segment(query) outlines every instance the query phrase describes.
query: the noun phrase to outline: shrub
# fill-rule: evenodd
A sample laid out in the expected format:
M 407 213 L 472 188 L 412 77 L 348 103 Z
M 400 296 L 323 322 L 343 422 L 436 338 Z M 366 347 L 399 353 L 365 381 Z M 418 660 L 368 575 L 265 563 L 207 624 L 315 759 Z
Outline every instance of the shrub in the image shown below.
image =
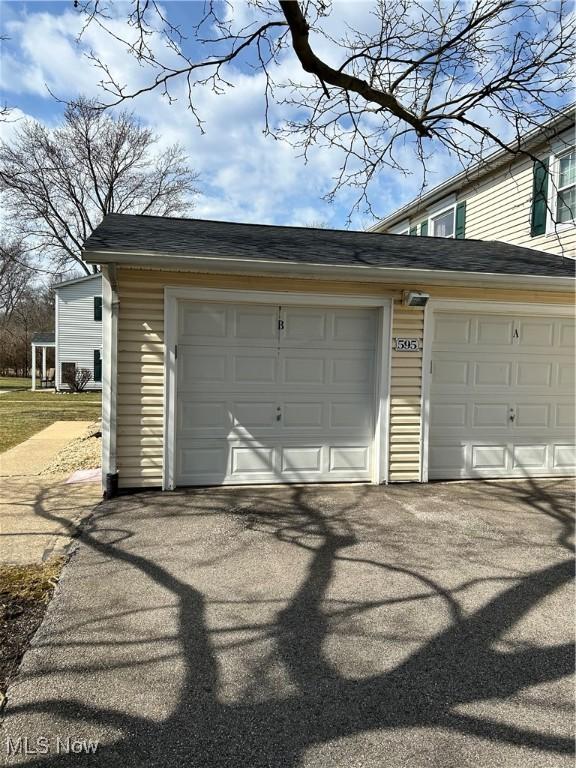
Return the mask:
M 82 392 L 92 378 L 92 374 L 89 368 L 74 368 L 76 369 L 69 368 L 62 373 L 62 382 L 69 388 L 71 392 Z

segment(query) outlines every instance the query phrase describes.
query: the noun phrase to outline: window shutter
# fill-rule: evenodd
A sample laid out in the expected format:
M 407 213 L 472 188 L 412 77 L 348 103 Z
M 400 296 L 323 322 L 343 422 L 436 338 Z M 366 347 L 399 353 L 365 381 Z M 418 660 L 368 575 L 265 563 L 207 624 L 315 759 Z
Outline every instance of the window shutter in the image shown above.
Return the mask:
M 456 207 L 455 226 L 455 238 L 460 239 L 465 239 L 465 223 L 466 205 L 466 201 L 458 203 Z
M 548 186 L 548 159 L 541 161 L 535 161 L 533 167 L 533 190 L 532 203 L 531 226 L 531 236 L 537 236 L 545 233 L 546 229 L 547 206 Z
M 425 220 L 421 223 L 420 228 L 420 235 L 423 236 L 427 236 L 428 232 L 428 220 Z
M 102 296 L 94 296 L 94 321 L 102 321 Z
M 410 228 L 409 233 L 412 237 L 413 236 L 417 235 L 417 226 L 415 226 Z
M 102 382 L 102 367 L 101 354 L 100 350 L 94 350 L 94 356 L 93 377 L 95 382 Z

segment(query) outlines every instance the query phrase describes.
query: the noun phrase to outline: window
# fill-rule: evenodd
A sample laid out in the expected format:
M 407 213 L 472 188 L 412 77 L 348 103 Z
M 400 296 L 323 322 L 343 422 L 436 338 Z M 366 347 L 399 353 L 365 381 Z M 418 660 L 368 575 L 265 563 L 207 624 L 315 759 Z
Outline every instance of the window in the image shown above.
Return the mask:
M 576 219 L 576 151 L 572 150 L 557 158 L 557 179 L 555 208 L 556 212 L 555 221 L 559 224 L 569 223 Z
M 101 353 L 99 349 L 96 350 L 94 350 L 94 354 L 93 361 L 94 359 L 93 372 L 93 376 L 94 382 L 102 382 L 102 366 Z
M 102 296 L 94 296 L 94 321 L 102 321 Z
M 70 381 L 74 379 L 76 372 L 76 364 L 73 362 L 61 362 L 61 384 L 66 385 Z
M 453 207 L 431 219 L 432 229 L 432 235 L 436 237 L 453 238 L 454 236 L 455 214 L 455 208 Z

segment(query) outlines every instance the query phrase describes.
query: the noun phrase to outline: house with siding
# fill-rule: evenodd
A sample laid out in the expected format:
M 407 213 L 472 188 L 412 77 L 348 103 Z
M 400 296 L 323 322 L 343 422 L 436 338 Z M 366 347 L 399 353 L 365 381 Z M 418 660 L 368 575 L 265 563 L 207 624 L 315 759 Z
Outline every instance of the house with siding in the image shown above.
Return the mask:
M 100 390 L 102 387 L 102 275 L 96 274 L 71 280 L 58 284 L 55 289 L 55 381 L 56 389 L 64 389 L 63 376 L 67 369 L 85 368 L 90 370 L 92 377 L 85 389 Z
M 573 474 L 576 468 L 574 437 L 574 261 L 505 242 L 373 233 L 108 214 L 87 240 L 82 255 L 87 263 L 101 265 L 103 302 L 103 482 L 107 495 L 134 488 L 257 483 L 366 482 L 370 483 L 419 482 L 436 479 L 559 476 Z
M 393 234 L 464 239 L 495 240 L 558 255 L 576 257 L 576 163 L 575 110 L 571 107 L 551 121 L 526 135 L 518 148 L 499 150 L 482 162 L 451 178 L 385 217 L 372 227 L 371 231 Z

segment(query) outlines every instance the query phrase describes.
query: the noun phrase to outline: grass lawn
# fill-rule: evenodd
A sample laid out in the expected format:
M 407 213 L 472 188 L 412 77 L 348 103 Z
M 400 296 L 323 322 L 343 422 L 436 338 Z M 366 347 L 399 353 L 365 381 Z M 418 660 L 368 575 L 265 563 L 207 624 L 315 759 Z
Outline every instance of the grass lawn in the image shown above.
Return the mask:
M 5 377 L 0 377 L 0 390 L 22 390 L 31 389 L 32 383 L 31 378 Z
M 79 420 L 94 421 L 101 416 L 101 393 L 55 394 L 54 390 L 20 391 L 16 390 L 0 395 L 0 453 L 22 442 L 37 432 L 56 421 L 65 420 Z M 0 378 L 0 383 L 7 380 Z
M 59 576 L 63 565 L 63 558 L 52 558 L 46 562 L 22 566 L 0 564 L 0 694 L 5 691 L 11 677 L 15 674 L 22 657 L 31 639 L 41 622 Z

